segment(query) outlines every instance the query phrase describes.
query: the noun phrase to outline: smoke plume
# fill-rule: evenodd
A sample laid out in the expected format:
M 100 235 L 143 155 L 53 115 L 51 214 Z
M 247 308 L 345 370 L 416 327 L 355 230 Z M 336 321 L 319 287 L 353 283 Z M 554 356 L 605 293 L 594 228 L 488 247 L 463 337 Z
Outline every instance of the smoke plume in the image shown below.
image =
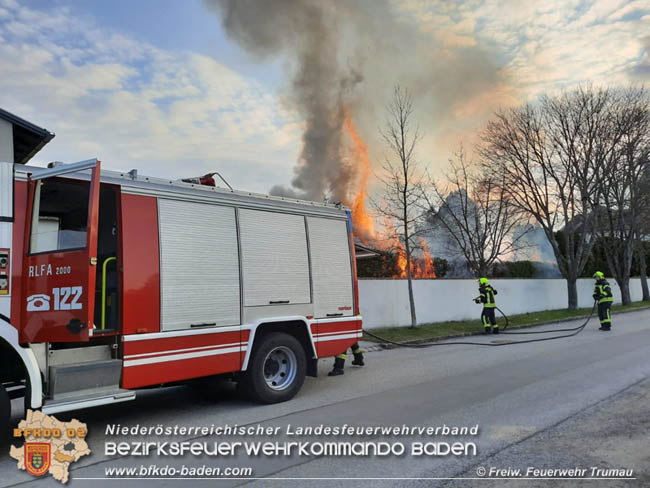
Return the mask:
M 503 93 L 504 75 L 491 54 L 470 43 L 454 44 L 456 38 L 443 32 L 434 35 L 421 31 L 411 15 L 398 11 L 390 0 L 356 0 L 352 2 L 328 2 L 320 0 L 203 0 L 220 15 L 226 34 L 257 59 L 280 57 L 288 62 L 290 80 L 285 98 L 304 120 L 305 127 L 302 139 L 302 149 L 290 188 L 274 186 L 271 193 L 316 200 L 326 197 L 336 201 L 349 202 L 359 169 L 345 157 L 344 119 L 348 110 L 352 112 L 355 123 L 370 146 L 376 146 L 378 129 L 384 118 L 384 109 L 396 82 L 409 89 L 417 105 L 418 121 L 425 130 L 452 121 L 444 130 L 454 133 L 461 129 L 456 114 L 469 110 L 479 112 Z

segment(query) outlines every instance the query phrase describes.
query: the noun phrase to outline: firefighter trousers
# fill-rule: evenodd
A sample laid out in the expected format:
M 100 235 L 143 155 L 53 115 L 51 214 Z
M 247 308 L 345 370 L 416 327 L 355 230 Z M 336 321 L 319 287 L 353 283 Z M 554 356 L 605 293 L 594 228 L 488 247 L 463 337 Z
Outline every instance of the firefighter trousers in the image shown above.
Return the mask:
M 363 351 L 358 343 L 354 343 L 351 347 L 354 356 L 353 365 L 362 366 L 364 365 Z M 334 373 L 342 373 L 347 355 L 345 350 L 344 352 L 340 354 L 335 356 L 334 367 L 333 373 L 330 373 L 331 376 Z
M 361 356 L 362 357 L 363 350 L 361 348 L 358 343 L 354 343 L 351 347 L 352 352 L 355 357 Z M 343 353 L 336 356 L 335 357 L 345 361 L 347 357 L 346 352 L 343 352 Z
M 598 313 L 600 321 L 601 327 L 607 329 L 611 327 L 611 316 L 610 309 L 613 302 L 605 302 L 601 303 L 598 303 Z
M 497 328 L 498 326 L 496 322 L 495 309 L 493 308 L 484 307 L 481 314 L 481 319 L 483 324 L 485 328 Z

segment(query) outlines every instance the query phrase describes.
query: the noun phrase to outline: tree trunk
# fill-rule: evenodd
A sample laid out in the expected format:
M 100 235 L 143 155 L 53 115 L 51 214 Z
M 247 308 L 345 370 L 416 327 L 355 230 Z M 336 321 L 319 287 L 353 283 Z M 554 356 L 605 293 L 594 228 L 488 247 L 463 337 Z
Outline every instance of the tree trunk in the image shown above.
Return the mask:
M 628 305 L 632 303 L 631 298 L 629 283 L 629 277 L 628 279 L 617 280 L 621 293 L 621 300 L 623 305 Z
M 416 328 L 417 324 L 416 312 L 415 307 L 412 283 L 411 266 L 411 250 L 410 245 L 408 228 L 407 224 L 404 225 L 405 237 L 405 249 L 406 259 L 407 275 L 409 298 L 411 317 L 411 328 Z M 406 223 L 406 217 L 405 220 Z
M 642 301 L 650 301 L 650 295 L 648 287 L 647 278 L 646 258 L 643 245 L 640 245 L 638 250 L 639 256 L 639 261 L 640 277 L 642 289 Z
M 578 305 L 577 279 L 575 277 L 571 277 L 566 279 L 567 283 L 568 299 L 568 309 L 572 310 L 577 309 Z
M 417 324 L 416 312 L 415 307 L 413 292 L 412 283 L 412 279 L 409 272 L 408 281 L 408 285 L 409 297 L 411 317 L 411 328 L 416 328 Z

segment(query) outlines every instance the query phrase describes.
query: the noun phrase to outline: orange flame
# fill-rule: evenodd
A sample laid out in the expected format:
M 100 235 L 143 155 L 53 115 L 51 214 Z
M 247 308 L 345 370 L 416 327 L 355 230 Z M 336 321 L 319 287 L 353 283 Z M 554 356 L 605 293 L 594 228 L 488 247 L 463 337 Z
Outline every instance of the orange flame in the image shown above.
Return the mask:
M 437 277 L 435 271 L 434 261 L 428 249 L 426 242 L 421 238 L 418 239 L 422 248 L 422 257 L 418 257 L 412 254 L 410 266 L 412 278 L 423 279 L 432 279 Z M 407 278 L 407 262 L 405 250 L 401 242 L 397 242 L 397 258 L 396 263 L 398 270 L 392 277 L 397 279 Z
M 402 244 L 398 240 L 397 245 L 397 255 L 396 259 L 397 271 L 393 276 L 393 278 L 407 278 L 407 262 L 406 253 L 404 248 Z M 411 264 L 411 270 L 413 270 L 413 261 Z
M 437 278 L 435 271 L 434 261 L 430 253 L 427 245 L 423 238 L 419 238 L 420 245 L 422 246 L 422 252 L 423 256 L 421 259 L 421 267 L 418 273 L 418 278 Z
M 352 202 L 349 206 L 351 207 L 352 217 L 356 236 L 365 243 L 375 238 L 376 234 L 372 217 L 368 214 L 365 203 L 367 192 L 368 182 L 371 171 L 371 165 L 367 146 L 358 133 L 349 112 L 346 111 L 344 122 L 345 131 L 352 142 L 354 146 L 350 149 L 354 167 L 359 174 L 358 191 Z
M 349 149 L 353 167 L 358 177 L 358 190 L 355 196 L 346 203 L 351 209 L 355 235 L 358 239 L 367 244 L 371 241 L 374 246 L 378 245 L 374 221 L 366 208 L 367 189 L 371 170 L 371 164 L 367 145 L 357 131 L 350 114 L 346 109 L 344 121 L 344 129 L 353 146 Z M 420 244 L 422 248 L 422 257 L 411 255 L 411 277 L 416 278 L 436 278 L 434 263 L 425 241 L 420 238 Z M 398 271 L 392 278 L 407 278 L 407 262 L 405 250 L 401 243 L 396 238 L 393 243 L 397 250 L 396 263 Z

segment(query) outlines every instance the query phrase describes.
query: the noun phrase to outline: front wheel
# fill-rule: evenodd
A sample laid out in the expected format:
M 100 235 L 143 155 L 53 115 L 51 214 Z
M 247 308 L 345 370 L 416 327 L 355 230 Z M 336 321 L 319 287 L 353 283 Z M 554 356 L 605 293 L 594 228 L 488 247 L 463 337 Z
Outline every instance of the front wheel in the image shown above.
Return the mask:
M 280 332 L 275 332 L 261 337 L 255 346 L 250 359 L 248 368 L 243 377 L 242 384 L 247 394 L 252 400 L 268 404 L 286 401 L 295 396 L 300 389 L 304 381 L 306 373 L 306 359 L 303 347 L 296 338 L 288 334 Z

